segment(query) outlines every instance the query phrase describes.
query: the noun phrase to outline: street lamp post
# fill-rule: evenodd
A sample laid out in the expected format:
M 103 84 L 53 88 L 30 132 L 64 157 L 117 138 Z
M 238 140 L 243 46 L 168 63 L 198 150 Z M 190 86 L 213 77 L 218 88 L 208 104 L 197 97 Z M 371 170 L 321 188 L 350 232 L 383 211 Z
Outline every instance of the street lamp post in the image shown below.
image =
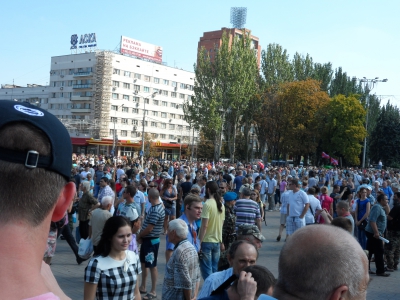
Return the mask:
M 367 110 L 366 117 L 366 121 L 365 128 L 367 133 L 368 133 L 368 129 L 369 111 L 369 95 L 372 90 L 378 82 L 387 82 L 388 80 L 389 79 L 385 79 L 379 80 L 379 77 L 375 77 L 374 79 L 368 79 L 364 77 L 360 79 L 353 77 L 353 81 L 355 81 L 359 80 L 360 83 L 364 85 L 364 89 L 367 90 L 366 101 Z M 366 152 L 367 138 L 367 134 L 364 139 L 363 152 L 362 166 L 363 170 L 365 168 Z
M 117 106 L 115 113 L 115 117 L 113 123 L 113 144 L 112 155 L 115 156 L 116 152 L 116 148 L 118 137 L 116 133 L 115 122 L 116 124 L 117 118 L 116 113 L 119 108 L 124 106 L 124 104 L 123 104 L 119 106 Z
M 143 170 L 144 168 L 144 143 L 145 125 L 145 117 L 146 111 L 145 107 L 146 105 L 146 101 L 149 100 L 148 96 L 151 96 L 153 99 L 157 93 L 158 92 L 154 92 L 152 93 L 145 96 L 147 97 L 142 96 L 144 100 L 143 116 L 142 125 L 142 139 L 141 156 L 141 163 Z M 135 92 L 136 96 L 138 93 L 136 90 Z

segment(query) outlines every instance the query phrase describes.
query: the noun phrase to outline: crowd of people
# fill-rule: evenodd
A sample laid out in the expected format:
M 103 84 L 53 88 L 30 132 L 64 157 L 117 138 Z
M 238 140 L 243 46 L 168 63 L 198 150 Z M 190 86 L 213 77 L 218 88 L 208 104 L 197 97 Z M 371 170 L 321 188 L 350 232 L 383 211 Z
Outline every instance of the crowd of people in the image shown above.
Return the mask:
M 68 132 L 54 116 L 29 104 L 22 106 L 3 100 L 0 104 L 0 150 L 1 182 L 0 221 L 3 226 L 0 234 L 5 242 L 0 249 L 0 299 L 68 299 L 57 283 L 50 269 L 51 259 L 57 251 L 56 238 L 61 234 L 67 241 L 80 265 L 86 258 L 79 257 L 70 227 L 75 211 L 79 228 L 75 233 L 93 242 L 94 254 L 87 263 L 84 275 L 84 299 L 251 299 L 365 299 L 370 274 L 386 277 L 398 268 L 399 252 L 399 173 L 391 171 L 308 167 L 275 167 L 268 165 L 235 163 L 164 162 L 148 159 L 142 167 L 138 160 L 76 155 L 72 158 Z M 264 266 L 258 264 L 259 251 L 265 238 L 262 232 L 268 229 L 268 211 L 280 213 L 280 227 L 276 241 L 280 242 L 285 229 L 286 240 L 279 257 L 278 279 Z M 157 268 L 157 260 L 160 251 L 165 253 L 167 263 L 164 271 Z M 156 289 L 159 272 L 164 272 L 162 295 L 157 295 Z M 160 239 L 166 239 L 166 248 L 160 250 Z M 371 270 L 369 264 L 374 258 L 376 270 Z M 146 285 L 148 274 L 152 285 Z M 6 242 L 12 234 L 13 242 Z

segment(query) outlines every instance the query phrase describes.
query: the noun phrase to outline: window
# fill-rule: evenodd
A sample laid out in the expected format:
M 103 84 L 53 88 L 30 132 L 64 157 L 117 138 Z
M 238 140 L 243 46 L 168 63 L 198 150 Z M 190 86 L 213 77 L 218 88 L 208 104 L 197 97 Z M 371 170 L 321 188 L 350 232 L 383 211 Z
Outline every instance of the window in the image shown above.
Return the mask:
M 159 84 L 160 80 L 159 78 L 154 78 L 154 83 Z
M 69 75 L 73 75 L 74 71 L 74 69 L 69 69 Z
M 131 131 L 131 137 L 136 137 L 136 132 L 135 131 Z
M 132 119 L 132 125 L 138 125 L 138 120 Z
M 68 86 L 72 86 L 73 81 L 71 80 L 68 81 Z
M 173 81 L 172 80 L 172 85 L 173 87 L 177 87 L 177 82 Z
M 175 119 L 176 115 L 172 113 L 170 114 L 170 118 Z
M 180 95 L 180 99 L 185 99 L 185 94 L 180 94 L 179 97 Z
M 140 90 L 140 85 L 134 85 L 134 90 L 136 91 L 140 91 L 141 89 Z
M 63 104 L 58 104 L 58 109 L 63 109 Z
M 183 126 L 182 125 L 178 125 L 177 128 L 178 131 L 182 131 L 183 130 Z
M 180 83 L 180 88 L 182 89 L 186 89 L 186 84 L 182 83 Z
M 174 130 L 175 129 L 175 125 L 173 124 L 169 124 L 169 128 L 170 130 Z
M 192 97 L 192 95 L 188 95 L 187 100 L 190 100 L 188 101 L 192 100 L 193 95 Z
M 143 88 L 144 93 L 145 92 L 150 92 L 150 88 L 145 86 Z
M 150 76 L 145 75 L 144 78 L 145 81 L 149 82 L 150 80 Z
M 153 98 L 153 105 L 154 105 L 158 106 L 159 104 L 159 100 L 154 100 Z
M 171 92 L 171 96 L 172 98 L 176 98 L 177 97 L 177 93 L 175 92 Z
M 129 112 L 129 108 L 127 107 L 122 107 L 122 112 Z
M 169 104 L 165 101 L 162 101 L 162 106 L 163 106 L 167 107 L 168 105 Z
M 123 88 L 128 89 L 130 89 L 130 84 L 128 83 L 123 83 Z
M 128 100 L 129 102 L 129 95 L 123 95 L 123 100 Z
M 176 104 L 174 103 L 170 103 L 170 106 L 174 108 L 176 108 Z
M 121 121 L 122 124 L 128 124 L 128 119 L 124 118 L 122 118 Z
M 148 121 L 145 121 L 144 124 L 145 127 L 148 126 Z M 143 121 L 141 121 L 141 124 L 143 124 Z
M 141 74 L 139 74 L 135 73 L 134 78 L 139 79 L 141 79 Z
M 112 99 L 118 99 L 118 94 L 116 93 L 112 93 Z
M 161 117 L 163 118 L 167 118 L 167 113 L 163 112 L 161 112 Z
M 186 130 L 189 131 L 190 130 L 190 126 L 186 126 Z
M 114 105 L 112 105 L 111 108 L 111 110 L 117 111 L 118 110 L 118 106 Z
M 182 119 L 180 120 L 184 119 L 184 115 L 179 115 L 179 119 Z
M 126 137 L 127 135 L 127 131 L 125 130 L 121 130 L 121 136 Z
M 168 91 L 163 90 L 162 93 L 162 95 L 167 96 L 168 96 Z
M 115 117 L 111 117 L 110 121 L 113 123 L 116 123 L 118 119 Z
M 169 85 L 169 80 L 163 79 L 163 84 L 165 85 Z
M 161 123 L 161 127 L 162 129 L 166 129 L 166 123 Z
M 113 75 L 114 74 L 120 75 L 120 70 L 118 69 L 114 69 L 113 71 Z
M 139 102 L 139 100 L 140 98 L 136 96 L 133 97 L 133 102 Z
M 149 104 L 149 99 L 148 98 L 144 98 L 144 102 L 147 104 Z
M 174 135 L 169 135 L 169 139 L 174 139 Z
M 181 104 L 179 104 L 177 108 L 179 109 L 183 109 L 183 105 Z
M 119 87 L 119 81 L 113 81 L 112 84 L 114 87 Z
M 129 77 L 130 77 L 131 73 L 130 71 L 124 71 L 124 76 Z
M 110 135 L 113 136 L 114 136 L 114 130 L 112 129 L 110 129 Z
M 135 108 L 133 108 L 132 111 L 132 113 L 138 114 L 139 113 L 139 109 Z
M 157 127 L 157 123 L 155 122 L 151 122 L 151 127 Z
M 155 88 L 153 88 L 153 93 L 159 93 L 159 89 Z
M 158 117 L 158 111 L 152 111 L 152 115 Z

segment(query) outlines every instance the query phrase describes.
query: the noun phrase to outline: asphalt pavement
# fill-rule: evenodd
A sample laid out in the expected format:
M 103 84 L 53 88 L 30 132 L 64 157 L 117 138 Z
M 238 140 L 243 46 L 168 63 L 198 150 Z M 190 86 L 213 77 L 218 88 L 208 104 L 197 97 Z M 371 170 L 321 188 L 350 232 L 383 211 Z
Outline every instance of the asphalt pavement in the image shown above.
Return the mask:
M 84 271 L 87 264 L 87 260 L 79 266 L 76 262 L 75 256 L 66 241 L 58 239 L 57 244 L 56 253 L 52 261 L 51 268 L 59 284 L 65 293 L 73 299 L 83 299 L 84 275 Z M 262 232 L 266 238 L 262 246 L 257 264 L 265 266 L 277 277 L 278 275 L 278 260 L 280 251 L 284 243 L 284 234 L 280 242 L 275 241 L 278 234 L 280 212 L 266 212 L 268 227 L 263 223 Z M 400 299 L 400 270 L 394 272 L 387 278 L 371 275 L 371 281 L 368 287 L 367 299 L 370 300 Z M 158 260 L 158 273 L 159 273 L 156 292 L 157 290 L 158 299 L 161 299 L 161 293 L 164 276 L 165 266 L 165 236 L 162 236 Z M 151 288 L 150 276 L 147 277 L 147 291 Z M 370 268 L 375 269 L 374 263 L 372 263 Z

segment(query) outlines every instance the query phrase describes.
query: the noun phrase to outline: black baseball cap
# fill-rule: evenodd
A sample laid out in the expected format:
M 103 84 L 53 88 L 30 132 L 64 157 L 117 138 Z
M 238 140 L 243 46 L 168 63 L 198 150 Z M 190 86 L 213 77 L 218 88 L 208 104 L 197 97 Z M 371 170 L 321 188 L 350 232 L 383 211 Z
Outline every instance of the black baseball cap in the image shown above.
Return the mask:
M 19 102 L 3 100 L 0 103 L 0 128 L 8 124 L 24 122 L 28 123 L 41 130 L 49 139 L 51 146 L 51 156 L 45 156 L 41 155 L 34 149 L 28 149 L 24 151 L 20 151 L 2 148 L 0 146 L 0 160 L 16 163 L 24 164 L 28 168 L 42 168 L 53 171 L 63 176 L 69 181 L 72 163 L 72 146 L 69 134 L 64 125 L 54 115 L 27 102 Z M 25 138 L 29 139 L 29 137 L 20 137 Z

